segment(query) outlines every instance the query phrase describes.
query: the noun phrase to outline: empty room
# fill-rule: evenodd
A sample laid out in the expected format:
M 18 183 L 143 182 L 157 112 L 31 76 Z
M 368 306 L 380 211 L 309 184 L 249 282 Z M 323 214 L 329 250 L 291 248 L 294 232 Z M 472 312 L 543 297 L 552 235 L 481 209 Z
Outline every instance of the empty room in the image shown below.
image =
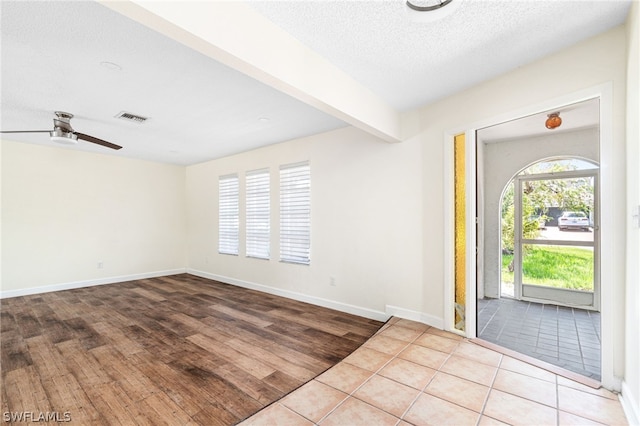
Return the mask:
M 0 138 L 0 356 L 2 421 L 9 424 L 328 425 L 637 425 L 640 421 L 640 7 L 638 0 L 500 0 L 262 1 L 1 1 L 0 6 Z

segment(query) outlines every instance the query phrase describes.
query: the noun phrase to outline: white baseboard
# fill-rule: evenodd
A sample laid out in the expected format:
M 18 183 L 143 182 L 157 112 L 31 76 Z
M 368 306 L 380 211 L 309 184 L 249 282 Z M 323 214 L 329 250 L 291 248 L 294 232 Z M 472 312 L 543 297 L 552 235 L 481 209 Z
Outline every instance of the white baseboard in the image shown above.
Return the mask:
M 187 273 L 201 277 L 237 286 L 283 297 L 347 313 L 383 322 L 389 319 L 389 316 L 383 312 L 322 298 L 282 289 L 277 288 L 218 275 L 198 270 L 188 269 Z
M 0 291 L 0 299 L 29 295 L 65 290 L 109 284 L 142 279 L 186 273 L 186 267 L 177 269 L 145 273 L 111 277 L 56 284 L 52 285 L 14 290 Z
M 444 322 L 442 318 L 437 317 L 420 312 L 407 309 L 390 305 L 386 305 L 385 312 L 390 316 L 394 316 L 405 319 L 423 323 L 430 326 L 443 330 Z
M 627 384 L 623 380 L 622 385 L 622 391 L 620 397 L 620 401 L 628 421 L 629 425 L 634 426 L 640 425 L 640 408 L 637 403 L 638 399 L 638 395 L 633 395 L 630 390 Z

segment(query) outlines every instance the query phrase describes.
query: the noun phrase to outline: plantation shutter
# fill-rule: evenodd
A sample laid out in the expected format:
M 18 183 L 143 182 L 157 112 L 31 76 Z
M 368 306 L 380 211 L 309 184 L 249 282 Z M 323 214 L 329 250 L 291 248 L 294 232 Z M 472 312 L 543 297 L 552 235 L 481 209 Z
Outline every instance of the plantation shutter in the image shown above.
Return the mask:
M 239 247 L 239 183 L 237 174 L 233 174 L 219 177 L 219 253 L 237 255 Z
M 311 225 L 310 221 L 311 205 L 310 170 L 308 162 L 280 166 L 280 260 L 286 262 L 310 264 L 310 231 Z
M 268 169 L 263 169 L 246 173 L 246 256 L 267 259 L 270 257 L 270 175 Z

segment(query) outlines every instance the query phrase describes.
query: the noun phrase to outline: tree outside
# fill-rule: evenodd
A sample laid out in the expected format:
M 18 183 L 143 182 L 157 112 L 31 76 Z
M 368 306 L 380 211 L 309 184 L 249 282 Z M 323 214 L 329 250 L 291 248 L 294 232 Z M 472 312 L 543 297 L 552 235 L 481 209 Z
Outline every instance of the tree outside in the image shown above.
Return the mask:
M 552 206 L 564 211 L 582 212 L 591 218 L 594 204 L 594 185 L 592 177 L 579 177 L 524 181 L 522 187 L 522 211 L 523 239 L 536 239 L 540 237 L 541 230 L 550 219 L 547 215 Z M 544 246 L 524 245 L 523 250 L 523 269 L 528 279 L 535 281 L 530 283 L 585 290 L 593 287 L 593 251 L 588 255 L 581 255 L 581 248 L 561 247 L 554 247 L 552 251 Z M 513 265 L 515 218 L 514 194 L 515 186 L 513 180 L 507 188 L 503 197 L 501 209 L 502 221 L 502 246 L 503 282 L 512 283 L 514 269 Z M 576 166 L 569 161 L 537 163 L 526 170 L 521 175 L 528 175 L 576 170 Z M 573 259 L 570 264 L 583 271 L 569 280 L 561 279 L 567 268 L 567 259 Z M 536 271 L 536 274 L 527 274 L 527 271 Z

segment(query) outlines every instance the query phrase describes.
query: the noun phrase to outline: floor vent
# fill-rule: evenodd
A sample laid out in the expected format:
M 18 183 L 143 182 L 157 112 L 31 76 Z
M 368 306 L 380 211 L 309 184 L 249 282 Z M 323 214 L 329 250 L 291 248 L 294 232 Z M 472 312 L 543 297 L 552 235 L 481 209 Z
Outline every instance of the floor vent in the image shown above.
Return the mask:
M 150 118 L 123 111 L 120 112 L 114 117 L 119 118 L 128 121 L 135 122 L 141 124 L 148 120 Z

